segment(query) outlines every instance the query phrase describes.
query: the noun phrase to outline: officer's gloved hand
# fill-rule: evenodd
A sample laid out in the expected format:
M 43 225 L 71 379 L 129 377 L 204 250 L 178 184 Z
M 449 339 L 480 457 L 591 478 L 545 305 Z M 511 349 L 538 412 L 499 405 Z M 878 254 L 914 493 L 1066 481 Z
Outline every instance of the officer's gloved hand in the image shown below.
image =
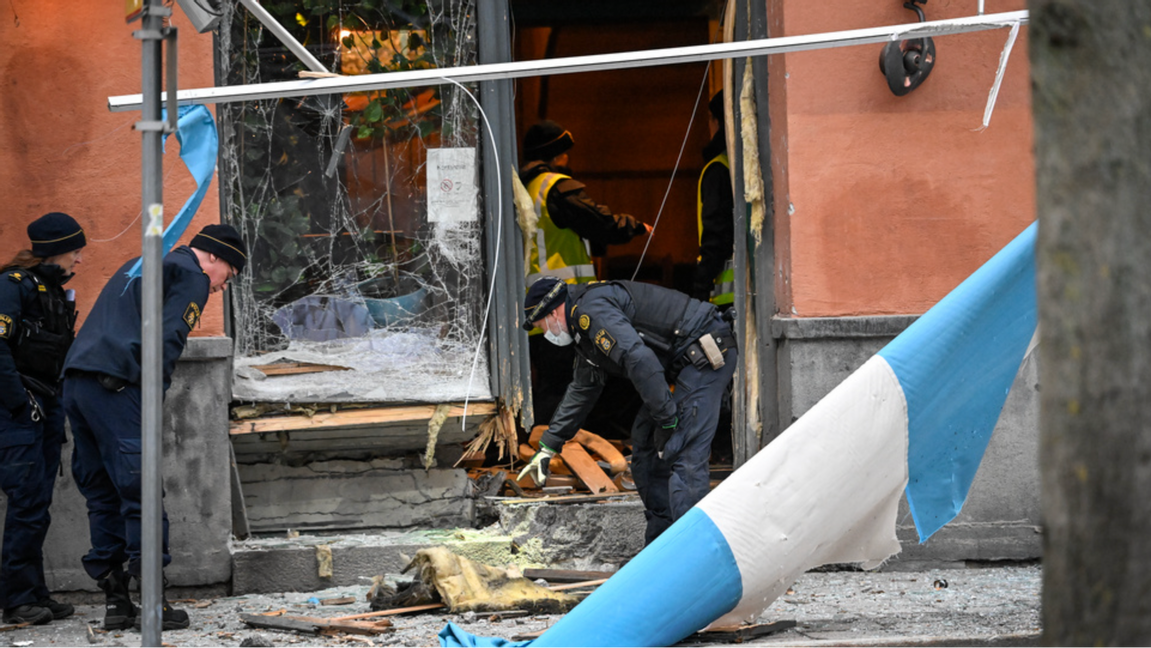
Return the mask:
M 534 454 L 528 464 L 517 476 L 517 480 L 524 478 L 526 476 L 531 476 L 538 487 L 543 487 L 550 472 L 549 469 L 550 460 L 558 453 L 541 442 L 539 451 Z
M 654 442 L 657 455 L 661 460 L 664 459 L 664 451 L 665 447 L 676 431 L 678 424 L 678 416 L 673 416 L 670 422 L 664 423 L 661 427 L 656 429 L 654 433 Z

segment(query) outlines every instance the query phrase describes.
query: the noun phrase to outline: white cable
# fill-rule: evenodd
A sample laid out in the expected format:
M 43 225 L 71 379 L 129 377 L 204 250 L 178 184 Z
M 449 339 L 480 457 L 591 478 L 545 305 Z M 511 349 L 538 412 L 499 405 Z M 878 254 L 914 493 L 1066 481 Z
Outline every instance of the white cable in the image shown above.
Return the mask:
M 139 220 L 144 210 L 141 210 L 125 229 L 115 236 L 108 239 L 88 239 L 89 242 L 94 243 L 101 243 L 113 241 L 119 238 L 132 228 L 135 223 Z M 174 169 L 173 165 L 169 165 L 168 170 L 164 176 L 164 180 L 168 179 Z
M 705 69 L 704 77 L 701 83 L 685 135 L 669 180 L 668 186 L 652 226 L 652 230 L 648 235 L 643 251 L 631 278 L 634 281 L 641 267 L 651 242 L 656 234 L 656 230 L 669 194 L 671 190 L 680 161 L 690 135 L 692 125 L 707 81 L 711 66 L 707 65 Z
M 497 194 L 497 226 L 495 250 L 491 272 L 491 283 L 485 307 L 481 328 L 465 393 L 464 406 L 464 411 L 461 418 L 461 430 L 466 430 L 467 409 L 470 398 L 470 391 L 474 380 L 480 352 L 484 344 L 484 336 L 494 293 L 497 276 L 498 262 L 500 257 L 499 246 L 502 239 L 502 189 Z M 502 187 L 502 176 L 498 162 L 499 150 L 488 118 L 480 103 L 466 87 L 453 79 L 445 78 L 445 80 L 457 85 L 473 100 L 483 119 L 497 159 L 496 167 L 497 187 Z

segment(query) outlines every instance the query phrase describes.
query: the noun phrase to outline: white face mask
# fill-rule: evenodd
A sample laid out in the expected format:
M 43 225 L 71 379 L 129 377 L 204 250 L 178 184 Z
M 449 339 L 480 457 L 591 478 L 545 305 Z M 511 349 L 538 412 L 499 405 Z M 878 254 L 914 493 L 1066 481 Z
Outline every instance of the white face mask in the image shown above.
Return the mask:
M 552 327 L 553 320 L 546 321 L 547 327 L 544 333 L 545 339 L 551 343 L 558 346 L 568 346 L 574 341 L 570 334 L 564 327 L 560 327 L 561 331 L 553 332 Z

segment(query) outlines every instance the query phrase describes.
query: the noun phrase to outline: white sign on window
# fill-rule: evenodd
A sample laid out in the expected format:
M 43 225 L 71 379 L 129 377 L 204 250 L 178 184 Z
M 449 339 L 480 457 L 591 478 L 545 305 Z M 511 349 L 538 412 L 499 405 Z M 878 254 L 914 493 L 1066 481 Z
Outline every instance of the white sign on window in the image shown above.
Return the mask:
M 468 222 L 478 220 L 475 153 L 474 147 L 428 149 L 427 174 L 428 222 Z

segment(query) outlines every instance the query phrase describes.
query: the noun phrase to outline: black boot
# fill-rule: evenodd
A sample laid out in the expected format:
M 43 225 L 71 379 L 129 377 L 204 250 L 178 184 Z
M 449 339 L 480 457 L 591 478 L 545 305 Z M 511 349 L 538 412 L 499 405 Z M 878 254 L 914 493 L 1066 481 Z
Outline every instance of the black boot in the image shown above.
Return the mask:
M 136 620 L 138 609 L 131 601 L 128 585 L 130 579 L 124 572 L 114 571 L 98 581 L 98 585 L 106 593 L 105 613 L 103 629 L 108 630 L 117 630 L 130 628 Z
M 47 597 L 37 602 L 37 606 L 49 609 L 52 613 L 54 620 L 59 620 L 71 616 L 75 611 L 73 605 L 63 602 L 59 602 L 49 597 Z
M 162 596 L 162 606 L 161 629 L 165 631 L 186 629 L 190 627 L 190 619 L 188 614 L 183 610 L 173 608 L 166 597 L 166 592 Z M 142 619 L 137 617 L 134 624 L 135 629 L 141 629 L 142 625 Z M 168 583 L 166 577 L 163 580 L 163 584 L 166 590 Z M 138 577 L 137 584 L 140 584 Z
M 11 608 L 5 609 L 3 613 L 3 623 L 40 625 L 47 624 L 53 620 L 52 611 L 34 604 L 26 604 Z

